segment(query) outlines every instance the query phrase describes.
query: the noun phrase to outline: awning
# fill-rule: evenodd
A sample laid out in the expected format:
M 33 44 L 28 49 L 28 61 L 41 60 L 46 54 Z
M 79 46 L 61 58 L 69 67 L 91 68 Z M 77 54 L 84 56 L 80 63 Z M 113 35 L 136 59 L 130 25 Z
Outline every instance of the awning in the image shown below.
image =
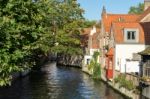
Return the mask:
M 106 56 L 113 56 L 114 54 L 114 48 L 110 48 L 106 54 Z
M 143 55 L 150 55 L 150 47 L 147 47 L 146 49 L 138 53 L 138 54 Z

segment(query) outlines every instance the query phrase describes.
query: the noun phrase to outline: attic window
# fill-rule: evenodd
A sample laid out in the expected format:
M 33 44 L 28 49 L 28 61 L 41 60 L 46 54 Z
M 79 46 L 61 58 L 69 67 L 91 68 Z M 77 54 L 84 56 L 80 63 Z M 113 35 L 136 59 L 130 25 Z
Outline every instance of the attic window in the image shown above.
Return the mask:
M 136 31 L 127 31 L 127 40 L 135 40 L 136 36 Z
M 137 29 L 124 29 L 124 39 L 125 43 L 137 43 L 139 40 L 139 30 Z

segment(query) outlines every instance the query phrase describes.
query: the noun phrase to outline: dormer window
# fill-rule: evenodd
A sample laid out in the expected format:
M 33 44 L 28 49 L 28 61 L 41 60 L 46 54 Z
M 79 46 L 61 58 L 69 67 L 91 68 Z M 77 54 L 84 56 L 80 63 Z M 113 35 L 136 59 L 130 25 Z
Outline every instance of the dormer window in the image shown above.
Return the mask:
M 127 43 L 138 43 L 139 39 L 139 30 L 137 29 L 124 29 L 124 42 Z
M 127 31 L 127 40 L 135 40 L 136 36 L 135 38 L 136 34 L 136 31 Z

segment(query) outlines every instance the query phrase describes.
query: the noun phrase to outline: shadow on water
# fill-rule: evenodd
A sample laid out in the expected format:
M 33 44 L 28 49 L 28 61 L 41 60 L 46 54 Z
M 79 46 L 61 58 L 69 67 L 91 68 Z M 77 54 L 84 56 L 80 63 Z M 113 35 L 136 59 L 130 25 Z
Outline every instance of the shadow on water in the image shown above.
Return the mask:
M 113 90 L 103 82 L 98 80 L 94 80 L 88 76 L 89 75 L 83 73 L 80 69 L 64 67 L 60 66 L 55 66 L 55 63 L 51 63 L 46 65 L 44 66 L 46 67 L 42 68 L 42 72 L 34 73 L 30 73 L 32 74 L 28 76 L 21 79 L 19 79 L 14 82 L 13 83 L 11 87 L 3 88 L 0 89 L 0 99 L 125 99 L 124 97 Z

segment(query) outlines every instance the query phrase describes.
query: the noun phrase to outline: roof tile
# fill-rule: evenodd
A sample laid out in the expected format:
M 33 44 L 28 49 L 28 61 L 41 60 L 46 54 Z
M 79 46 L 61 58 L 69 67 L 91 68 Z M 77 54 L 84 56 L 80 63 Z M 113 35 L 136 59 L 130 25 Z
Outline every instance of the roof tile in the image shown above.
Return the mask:
M 116 22 L 114 23 L 113 24 L 113 28 L 114 26 L 113 31 L 114 31 L 114 35 L 116 43 L 123 43 L 124 41 L 124 35 L 123 31 L 124 33 L 123 29 L 127 28 L 131 28 L 129 29 L 133 28 L 132 29 L 134 28 L 135 29 L 139 29 L 139 43 L 145 43 L 145 36 L 144 31 L 141 25 L 142 24 L 140 24 L 136 22 L 131 22 L 133 23 L 129 22 Z
M 129 14 L 106 14 L 103 18 L 103 20 L 102 20 L 104 24 L 105 29 L 106 30 L 104 31 L 109 33 L 110 31 L 111 24 L 114 22 L 134 22 L 138 19 L 139 15 Z

